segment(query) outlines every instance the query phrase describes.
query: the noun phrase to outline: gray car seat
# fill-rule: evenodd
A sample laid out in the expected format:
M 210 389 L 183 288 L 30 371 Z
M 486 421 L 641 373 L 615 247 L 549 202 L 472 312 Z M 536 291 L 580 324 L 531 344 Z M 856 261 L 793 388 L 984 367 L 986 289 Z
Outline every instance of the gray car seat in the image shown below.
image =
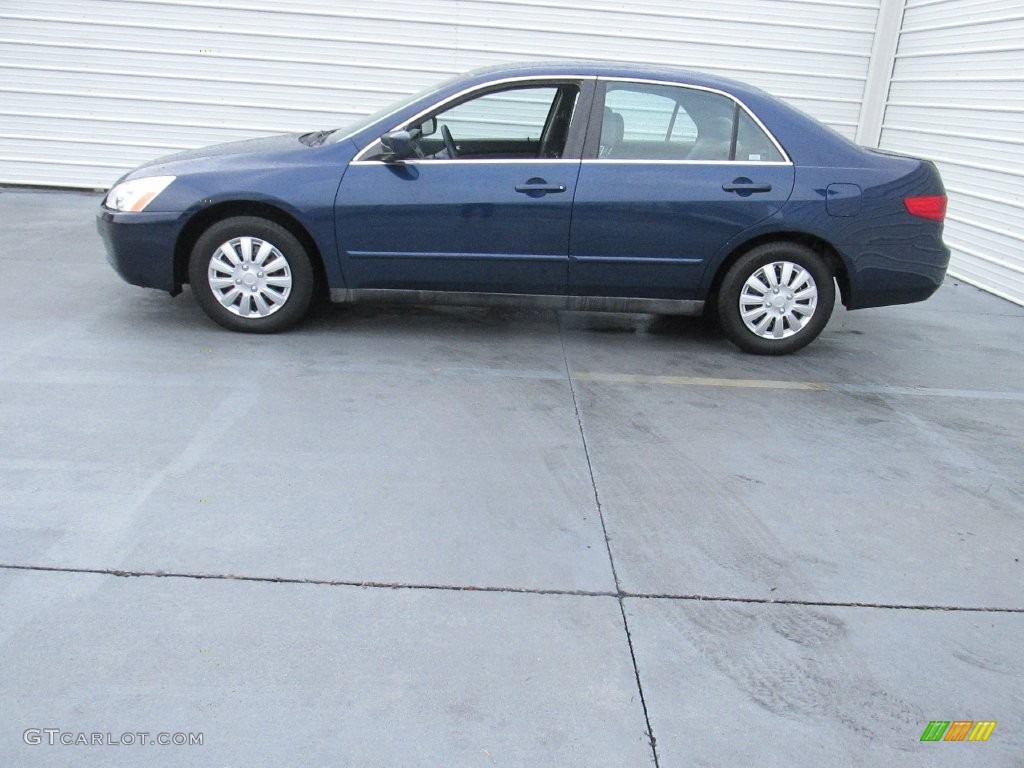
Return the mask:
M 613 157 L 616 149 L 621 145 L 624 135 L 624 120 L 622 115 L 605 106 L 603 116 L 599 152 L 599 158 Z
M 732 118 L 722 116 L 712 118 L 701 126 L 699 132 L 697 140 L 687 156 L 687 160 L 719 160 L 726 161 L 730 159 L 733 122 Z

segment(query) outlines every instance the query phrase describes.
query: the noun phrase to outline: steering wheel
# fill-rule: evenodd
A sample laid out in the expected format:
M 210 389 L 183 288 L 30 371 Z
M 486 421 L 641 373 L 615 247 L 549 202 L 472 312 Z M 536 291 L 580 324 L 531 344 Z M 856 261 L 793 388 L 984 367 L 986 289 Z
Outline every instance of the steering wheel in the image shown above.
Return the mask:
M 442 124 L 441 129 L 442 137 L 444 141 L 445 147 L 450 159 L 455 159 L 458 155 L 458 149 L 451 133 L 447 125 Z

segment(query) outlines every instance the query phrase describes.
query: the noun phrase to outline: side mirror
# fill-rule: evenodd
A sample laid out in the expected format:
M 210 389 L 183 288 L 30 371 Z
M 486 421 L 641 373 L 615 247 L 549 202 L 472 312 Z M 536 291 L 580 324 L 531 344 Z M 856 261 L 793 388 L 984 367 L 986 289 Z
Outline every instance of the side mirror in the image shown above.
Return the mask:
M 414 154 L 414 142 L 412 134 L 408 131 L 404 130 L 397 130 L 384 134 L 380 139 L 381 144 L 389 155 L 386 159 L 388 161 L 395 161 L 403 159 Z

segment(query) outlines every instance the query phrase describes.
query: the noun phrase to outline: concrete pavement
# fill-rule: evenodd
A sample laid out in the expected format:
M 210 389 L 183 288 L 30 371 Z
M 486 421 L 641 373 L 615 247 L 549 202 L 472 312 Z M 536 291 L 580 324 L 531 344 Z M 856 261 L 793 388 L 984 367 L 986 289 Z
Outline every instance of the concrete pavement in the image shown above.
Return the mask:
M 696 320 L 581 313 L 409 307 L 325 308 L 294 332 L 266 338 L 231 334 L 207 321 L 192 300 L 125 286 L 106 264 L 93 225 L 96 195 L 0 190 L 0 219 L 9 244 L 1 253 L 0 426 L 0 765 L 379 766 L 620 766 L 1019 765 L 1024 749 L 1024 548 L 1023 309 L 951 280 L 931 301 L 918 305 L 836 314 L 822 338 L 794 357 L 746 357 Z M 139 733 L 203 733 L 203 745 L 60 745 L 58 735 Z M 997 720 L 986 743 L 921 743 L 930 720 Z M 25 744 L 30 729 L 58 729 L 57 744 Z

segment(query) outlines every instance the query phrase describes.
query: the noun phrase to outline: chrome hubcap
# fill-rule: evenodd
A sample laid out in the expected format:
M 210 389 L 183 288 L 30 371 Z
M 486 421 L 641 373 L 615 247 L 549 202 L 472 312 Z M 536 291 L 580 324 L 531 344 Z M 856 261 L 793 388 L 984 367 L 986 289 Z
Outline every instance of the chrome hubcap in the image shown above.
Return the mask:
M 292 289 L 292 275 L 287 259 L 274 245 L 255 237 L 244 236 L 235 238 L 220 245 L 211 257 L 208 270 L 208 281 L 211 289 L 221 305 L 234 314 L 243 317 L 265 317 L 273 314 L 285 304 Z
M 800 265 L 787 261 L 778 261 L 763 266 L 747 279 L 740 294 L 739 308 L 743 322 L 749 330 L 761 338 L 770 339 L 783 339 L 793 336 L 803 328 L 813 315 L 817 304 L 818 292 L 816 284 L 810 273 Z

